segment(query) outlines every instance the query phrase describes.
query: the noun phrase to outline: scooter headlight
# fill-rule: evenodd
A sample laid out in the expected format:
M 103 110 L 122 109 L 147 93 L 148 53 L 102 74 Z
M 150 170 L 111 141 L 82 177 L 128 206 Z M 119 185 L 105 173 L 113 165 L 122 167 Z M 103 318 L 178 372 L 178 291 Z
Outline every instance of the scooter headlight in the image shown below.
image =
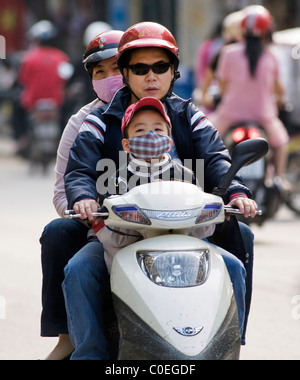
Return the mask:
M 210 255 L 209 250 L 203 248 L 202 250 L 188 251 L 137 251 L 137 259 L 140 266 L 143 271 L 151 281 L 160 286 L 176 288 L 180 288 L 196 286 L 204 284 L 208 277 L 210 266 Z

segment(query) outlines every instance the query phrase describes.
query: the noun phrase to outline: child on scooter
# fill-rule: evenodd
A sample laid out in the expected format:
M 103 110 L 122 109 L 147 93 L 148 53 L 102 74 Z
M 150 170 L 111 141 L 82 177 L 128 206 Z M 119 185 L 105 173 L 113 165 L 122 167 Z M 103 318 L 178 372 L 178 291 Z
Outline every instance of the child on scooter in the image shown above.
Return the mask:
M 124 138 L 122 142 L 123 149 L 127 154 L 128 159 L 124 167 L 120 168 L 113 177 L 109 179 L 106 188 L 109 192 L 102 197 L 105 198 L 110 195 L 121 194 L 130 190 L 134 187 L 139 185 L 156 181 L 166 180 L 171 181 L 183 181 L 197 185 L 196 177 L 192 171 L 172 160 L 168 153 L 172 147 L 171 130 L 172 126 L 169 118 L 165 111 L 163 104 L 156 98 L 147 97 L 134 104 L 129 106 L 122 120 L 122 134 Z M 94 223 L 94 229 L 97 236 L 104 246 L 106 264 L 110 273 L 113 256 L 122 248 L 143 238 L 137 231 L 114 228 L 99 223 L 97 227 Z M 199 228 L 193 235 L 201 238 L 211 236 L 216 228 L 213 226 Z M 121 177 L 125 168 L 126 178 Z

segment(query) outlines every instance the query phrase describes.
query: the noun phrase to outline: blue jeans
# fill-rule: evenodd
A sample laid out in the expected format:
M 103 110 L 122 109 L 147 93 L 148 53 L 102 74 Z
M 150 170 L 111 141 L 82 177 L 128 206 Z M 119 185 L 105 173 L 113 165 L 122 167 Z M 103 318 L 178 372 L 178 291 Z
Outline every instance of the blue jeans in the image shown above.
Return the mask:
M 246 295 L 246 271 L 244 266 L 242 262 L 230 253 L 225 250 L 210 243 L 210 244 L 214 246 L 222 257 L 227 268 L 232 284 L 236 301 L 238 312 L 238 319 L 241 337 L 242 337 L 244 331 L 245 313 L 246 307 L 245 303 Z
M 102 245 L 98 240 L 87 244 L 71 259 L 65 269 L 65 279 L 63 283 L 63 288 L 68 318 L 69 333 L 75 349 L 70 360 L 105 360 L 109 359 L 108 350 L 108 345 L 103 330 L 103 298 L 104 294 L 110 291 L 109 281 L 109 277 L 104 260 L 104 254 Z M 241 333 L 244 325 L 245 305 L 245 270 L 243 264 L 234 256 L 218 247 L 219 252 L 223 257 L 233 284 L 239 315 L 239 324 Z
M 239 222 L 239 226 L 245 249 L 247 253 L 248 258 L 248 262 L 244 265 L 246 272 L 246 284 L 245 307 L 245 314 L 244 327 L 243 332 L 241 336 L 241 344 L 244 345 L 246 344 L 246 332 L 251 303 L 252 297 L 253 276 L 254 254 L 254 235 L 249 227 L 245 224 Z
M 104 295 L 110 292 L 110 283 L 109 276 L 104 259 L 104 251 L 101 243 L 97 239 L 84 246 L 69 262 L 65 268 L 65 279 L 62 285 L 65 298 L 65 302 L 68 319 L 68 325 L 70 337 L 75 349 L 70 360 L 108 360 L 109 358 L 107 341 L 104 334 L 103 321 L 103 303 Z

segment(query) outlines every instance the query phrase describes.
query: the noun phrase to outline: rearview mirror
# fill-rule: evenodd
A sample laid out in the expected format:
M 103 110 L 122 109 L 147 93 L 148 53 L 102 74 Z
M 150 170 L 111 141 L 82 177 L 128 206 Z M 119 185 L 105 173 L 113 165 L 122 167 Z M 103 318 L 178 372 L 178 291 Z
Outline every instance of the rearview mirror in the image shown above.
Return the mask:
M 223 196 L 226 192 L 231 183 L 235 176 L 242 167 L 249 165 L 261 159 L 268 153 L 269 147 L 268 143 L 265 139 L 261 138 L 257 138 L 255 139 L 250 139 L 242 142 L 235 146 L 232 153 L 232 164 L 230 168 L 217 188 L 214 189 L 213 194 L 216 195 Z

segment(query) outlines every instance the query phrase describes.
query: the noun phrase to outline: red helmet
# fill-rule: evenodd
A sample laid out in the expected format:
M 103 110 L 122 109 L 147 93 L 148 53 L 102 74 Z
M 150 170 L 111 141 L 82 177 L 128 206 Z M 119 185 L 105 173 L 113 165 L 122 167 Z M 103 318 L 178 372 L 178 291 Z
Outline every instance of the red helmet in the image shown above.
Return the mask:
M 171 52 L 174 57 L 174 62 L 177 63 L 177 68 L 179 63 L 179 49 L 176 41 L 174 37 L 170 31 L 165 27 L 157 23 L 151 22 L 141 22 L 130 27 L 124 34 L 120 41 L 118 49 L 117 58 L 120 66 L 122 67 L 121 58 L 125 52 L 134 49 L 138 48 L 153 47 L 163 48 Z
M 107 59 L 112 57 L 116 55 L 118 49 L 118 45 L 122 36 L 123 36 L 124 32 L 116 30 L 109 30 L 99 34 L 91 40 L 87 48 L 83 58 L 83 63 L 87 71 L 88 71 L 89 64 Z
M 257 37 L 261 37 L 265 35 L 273 30 L 274 24 L 273 18 L 270 13 L 264 6 L 255 5 L 244 8 L 245 16 L 241 23 L 242 29 L 245 34 L 250 34 Z

